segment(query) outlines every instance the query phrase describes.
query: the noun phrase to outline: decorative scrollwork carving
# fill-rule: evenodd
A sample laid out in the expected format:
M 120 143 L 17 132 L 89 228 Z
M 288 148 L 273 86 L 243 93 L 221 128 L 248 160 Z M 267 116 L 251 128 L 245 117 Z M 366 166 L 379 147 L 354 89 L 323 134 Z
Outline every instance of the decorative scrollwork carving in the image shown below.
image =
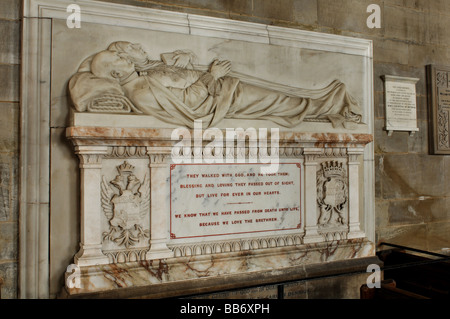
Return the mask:
M 446 72 L 438 72 L 440 71 L 436 72 L 436 85 L 439 87 L 447 87 L 448 77 L 448 73 Z
M 133 173 L 134 167 L 125 161 L 124 163 L 117 167 L 119 173 L 109 184 L 104 176 L 101 185 L 101 199 L 102 207 L 109 224 L 109 231 L 103 233 L 103 241 L 110 241 L 126 248 L 134 247 L 142 239 L 149 238 L 150 234 L 149 230 L 142 225 L 143 219 L 149 211 L 150 199 L 150 181 L 146 174 L 142 183 Z
M 440 110 L 438 114 L 438 130 L 437 134 L 439 146 L 439 148 L 444 148 L 442 149 L 450 148 L 449 131 L 449 112 L 447 111 Z
M 104 252 L 106 256 L 108 256 L 111 264 L 112 263 L 131 262 L 145 260 L 146 254 L 148 250 L 149 249 L 128 249 L 126 250 L 108 251 Z
M 146 155 L 146 147 L 142 146 L 115 146 L 109 148 L 108 153 L 105 157 L 118 158 L 136 158 L 145 157 Z
M 240 251 L 253 250 L 268 248 L 275 248 L 279 247 L 300 245 L 303 244 L 303 234 L 295 234 L 291 235 L 274 237 L 255 238 L 227 241 L 202 243 L 182 245 L 175 245 L 169 248 L 174 251 L 175 257 L 181 257 L 199 255 L 205 255 L 215 253 L 240 252 Z
M 348 189 L 346 177 L 346 172 L 342 162 L 334 161 L 329 161 L 322 163 L 322 167 L 317 174 L 317 200 L 320 210 L 320 216 L 318 222 L 318 224 L 322 226 L 331 225 L 345 225 L 344 209 L 348 202 Z

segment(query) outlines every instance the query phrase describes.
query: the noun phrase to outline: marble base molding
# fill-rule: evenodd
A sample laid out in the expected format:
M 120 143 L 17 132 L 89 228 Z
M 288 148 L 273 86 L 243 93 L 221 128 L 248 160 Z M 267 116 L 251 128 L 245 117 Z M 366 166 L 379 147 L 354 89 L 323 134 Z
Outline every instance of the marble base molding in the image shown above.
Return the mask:
M 133 297 L 132 291 L 137 289 L 148 290 L 145 294 L 147 298 L 173 297 L 209 291 L 225 290 L 232 288 L 257 285 L 249 280 L 253 276 L 259 277 L 257 283 L 262 284 L 269 282 L 308 278 L 313 273 L 315 268 L 325 265 L 329 267 L 328 271 L 322 270 L 321 275 L 336 275 L 340 271 L 332 266 L 343 262 L 356 263 L 360 260 L 364 263 L 359 272 L 364 271 L 369 264 L 376 263 L 375 248 L 373 244 L 364 239 L 336 240 L 324 243 L 295 245 L 271 249 L 249 250 L 237 253 L 214 254 L 124 263 L 91 266 L 81 268 L 79 284 L 78 288 L 65 287 L 61 294 L 64 298 L 81 298 L 95 294 L 102 298 L 102 293 L 120 295 L 124 298 Z M 185 285 L 197 281 L 195 291 L 190 291 Z M 221 282 L 215 287 L 208 286 L 207 282 Z M 236 284 L 231 278 L 241 277 L 240 284 Z M 169 292 L 170 287 L 185 287 Z M 231 281 L 235 283 L 230 286 Z

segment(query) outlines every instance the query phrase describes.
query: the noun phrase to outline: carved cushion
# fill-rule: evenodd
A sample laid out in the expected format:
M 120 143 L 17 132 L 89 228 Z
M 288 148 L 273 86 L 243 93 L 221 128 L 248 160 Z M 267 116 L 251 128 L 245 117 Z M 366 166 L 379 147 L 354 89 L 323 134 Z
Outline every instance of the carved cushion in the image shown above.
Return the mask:
M 75 109 L 80 112 L 90 111 L 115 112 L 130 112 L 131 109 L 130 104 L 131 104 L 125 96 L 123 91 L 119 83 L 111 79 L 101 78 L 97 77 L 90 72 L 78 72 L 69 80 L 69 90 Z
M 103 112 L 122 113 L 126 113 L 130 112 L 133 108 L 132 103 L 124 95 L 116 94 L 105 94 L 100 96 L 92 98 L 89 102 L 87 106 L 87 112 Z

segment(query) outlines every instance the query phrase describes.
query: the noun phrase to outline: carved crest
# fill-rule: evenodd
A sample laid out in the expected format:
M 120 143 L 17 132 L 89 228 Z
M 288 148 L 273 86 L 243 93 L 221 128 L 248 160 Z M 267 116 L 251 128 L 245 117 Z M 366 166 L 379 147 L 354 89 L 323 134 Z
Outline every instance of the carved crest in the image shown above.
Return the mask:
M 109 231 L 103 233 L 103 241 L 108 240 L 124 246 L 128 248 L 136 244 L 143 238 L 149 238 L 150 233 L 148 229 L 146 230 L 142 224 L 143 219 L 148 212 L 150 201 L 150 183 L 149 178 L 145 174 L 143 184 L 133 173 L 134 167 L 124 160 L 124 163 L 117 167 L 119 173 L 113 180 L 108 183 L 104 175 L 101 183 L 102 203 L 102 207 L 110 226 Z
M 436 74 L 436 85 L 439 87 L 447 87 L 448 79 L 448 74 L 447 72 L 437 71 Z
M 318 172 L 317 181 L 317 199 L 320 210 L 320 215 L 318 224 L 323 226 L 328 225 L 343 225 L 345 222 L 344 212 L 343 211 L 348 201 L 348 190 L 346 178 L 346 172 L 343 163 L 336 161 L 322 162 L 322 169 Z

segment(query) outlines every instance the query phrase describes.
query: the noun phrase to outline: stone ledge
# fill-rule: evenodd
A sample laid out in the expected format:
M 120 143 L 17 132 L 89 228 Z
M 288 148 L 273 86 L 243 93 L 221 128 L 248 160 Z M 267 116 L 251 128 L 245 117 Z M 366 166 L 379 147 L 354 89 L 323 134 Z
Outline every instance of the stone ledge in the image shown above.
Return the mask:
M 277 284 L 287 284 L 298 281 L 306 281 L 328 277 L 351 276 L 366 273 L 367 266 L 370 264 L 376 264 L 382 266 L 382 262 L 375 256 L 361 258 L 344 260 L 313 264 L 302 265 L 275 270 L 269 270 L 246 273 L 195 279 L 197 280 L 189 280 L 137 287 L 118 288 L 113 290 L 78 294 L 69 294 L 65 287 L 61 292 L 58 298 L 77 299 L 125 299 L 129 298 L 138 299 L 144 299 L 184 297 L 230 290 L 244 289 L 266 285 Z
M 155 142 L 160 146 L 171 146 L 179 141 L 177 139 L 172 141 L 171 137 L 173 130 L 169 128 L 133 127 L 93 126 L 71 126 L 66 129 L 66 136 L 76 145 L 111 145 L 126 146 L 130 145 L 137 146 L 156 146 Z M 322 133 L 297 131 L 279 131 L 279 139 L 280 143 L 286 143 L 297 144 L 300 148 L 301 146 L 320 147 L 329 147 L 333 146 L 342 147 L 348 147 L 363 146 L 373 141 L 373 135 L 364 133 Z M 191 136 L 195 136 L 193 132 Z M 187 131 L 192 132 L 192 130 Z
M 374 256 L 374 245 L 364 239 L 355 239 L 313 244 L 292 246 L 270 249 L 249 250 L 236 253 L 224 253 L 135 262 L 80 267 L 79 288 L 63 288 L 62 297 L 69 298 L 133 298 L 145 296 L 152 298 L 159 298 L 180 296 L 211 292 L 219 290 L 226 290 L 287 281 L 309 279 L 329 274 L 329 268 L 334 270 L 330 273 L 334 275 L 350 272 L 361 271 L 361 264 L 368 265 L 364 260 Z
M 160 129 L 164 129 L 169 132 L 181 126 L 166 123 L 161 121 L 150 115 L 146 115 L 130 113 L 119 114 L 111 113 L 76 112 L 71 109 L 69 127 L 94 127 L 135 128 Z M 287 132 L 312 132 L 347 133 L 363 133 L 368 134 L 369 130 L 368 125 L 363 123 L 355 123 L 355 128 L 350 130 L 343 127 L 338 128 L 334 128 L 330 122 L 326 121 L 305 120 L 294 128 L 286 128 L 268 120 L 256 120 L 228 119 L 224 118 L 216 127 L 220 129 L 231 128 L 245 128 L 252 127 L 256 129 L 261 128 L 278 128 L 280 133 Z

